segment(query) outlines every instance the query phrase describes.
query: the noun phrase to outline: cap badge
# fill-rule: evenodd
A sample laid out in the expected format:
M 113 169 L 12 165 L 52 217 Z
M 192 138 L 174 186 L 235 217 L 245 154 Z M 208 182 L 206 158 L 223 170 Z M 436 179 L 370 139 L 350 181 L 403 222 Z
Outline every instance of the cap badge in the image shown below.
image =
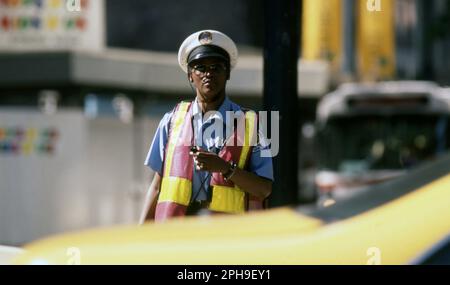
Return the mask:
M 204 45 L 210 44 L 212 41 L 212 34 L 209 32 L 203 32 L 199 34 L 198 39 L 201 44 Z

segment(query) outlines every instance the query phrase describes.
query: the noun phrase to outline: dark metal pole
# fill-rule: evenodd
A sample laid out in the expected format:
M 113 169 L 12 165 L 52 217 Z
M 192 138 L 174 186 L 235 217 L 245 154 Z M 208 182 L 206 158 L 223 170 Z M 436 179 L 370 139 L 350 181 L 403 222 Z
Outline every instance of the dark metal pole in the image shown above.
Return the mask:
M 354 59 L 355 51 L 355 6 L 356 4 L 354 0 L 344 0 L 342 4 L 343 26 L 343 62 L 342 67 L 343 75 L 348 78 L 352 78 L 355 74 L 355 57 Z
M 416 3 L 416 8 L 418 19 L 416 28 L 415 33 L 415 39 L 417 55 L 419 70 L 417 78 L 421 80 L 434 80 L 433 60 L 433 56 L 432 47 L 433 40 L 430 32 L 432 27 L 433 11 L 433 1 L 417 0 Z
M 280 111 L 279 138 L 280 145 L 278 154 L 274 159 L 274 169 L 275 181 L 270 201 L 270 206 L 279 206 L 297 203 L 298 189 L 298 132 L 299 128 L 297 84 L 297 63 L 299 58 L 301 1 L 297 0 L 264 0 L 265 9 L 264 70 L 264 97 L 263 104 L 266 111 Z M 273 136 L 278 134 L 269 134 Z

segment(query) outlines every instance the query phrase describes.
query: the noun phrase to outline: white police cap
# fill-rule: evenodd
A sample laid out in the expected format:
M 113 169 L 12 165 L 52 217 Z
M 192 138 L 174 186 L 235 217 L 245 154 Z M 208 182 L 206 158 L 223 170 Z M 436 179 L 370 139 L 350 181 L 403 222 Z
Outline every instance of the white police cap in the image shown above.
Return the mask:
M 193 34 L 186 38 L 179 48 L 178 57 L 178 61 L 180 66 L 183 71 L 187 73 L 188 62 L 189 56 L 192 51 L 198 47 L 207 45 L 219 47 L 228 53 L 229 58 L 230 62 L 230 69 L 233 69 L 237 62 L 238 54 L 237 48 L 234 42 L 226 35 L 218 31 L 212 30 L 203 30 Z

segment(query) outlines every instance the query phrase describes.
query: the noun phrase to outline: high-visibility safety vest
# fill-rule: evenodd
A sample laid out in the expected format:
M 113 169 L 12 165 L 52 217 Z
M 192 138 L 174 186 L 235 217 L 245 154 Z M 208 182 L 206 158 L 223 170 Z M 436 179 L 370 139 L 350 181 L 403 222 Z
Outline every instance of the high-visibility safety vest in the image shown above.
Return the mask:
M 191 199 L 192 194 L 193 162 L 192 156 L 189 155 L 193 135 L 191 118 L 192 114 L 191 110 L 192 102 L 185 102 L 183 101 L 176 106 L 170 123 L 168 143 L 166 147 L 161 185 L 155 215 L 155 221 L 161 221 L 173 217 L 185 215 Z M 245 192 L 230 181 L 225 181 L 221 174 L 214 172 L 211 177 L 212 198 L 207 209 L 214 212 L 231 213 L 242 213 L 246 211 L 249 203 L 254 203 L 256 197 L 248 197 Z M 256 140 L 257 129 L 257 114 L 253 111 L 245 111 L 245 138 L 239 137 L 238 131 L 234 129 L 234 132 L 227 142 L 233 141 L 235 143 L 230 145 L 225 144 L 218 154 L 223 160 L 236 162 L 238 168 L 243 169 L 247 167 L 252 149 L 252 146 Z

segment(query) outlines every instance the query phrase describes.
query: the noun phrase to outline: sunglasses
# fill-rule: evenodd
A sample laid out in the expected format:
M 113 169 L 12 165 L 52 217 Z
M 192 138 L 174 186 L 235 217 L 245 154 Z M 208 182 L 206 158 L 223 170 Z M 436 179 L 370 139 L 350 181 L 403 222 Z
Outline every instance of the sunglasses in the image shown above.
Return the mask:
M 205 75 L 208 71 L 211 73 L 221 74 L 221 73 L 225 72 L 227 68 L 226 67 L 224 64 L 216 63 L 218 64 L 203 65 L 205 64 L 194 65 L 192 68 L 192 69 L 196 75 L 201 76 Z

